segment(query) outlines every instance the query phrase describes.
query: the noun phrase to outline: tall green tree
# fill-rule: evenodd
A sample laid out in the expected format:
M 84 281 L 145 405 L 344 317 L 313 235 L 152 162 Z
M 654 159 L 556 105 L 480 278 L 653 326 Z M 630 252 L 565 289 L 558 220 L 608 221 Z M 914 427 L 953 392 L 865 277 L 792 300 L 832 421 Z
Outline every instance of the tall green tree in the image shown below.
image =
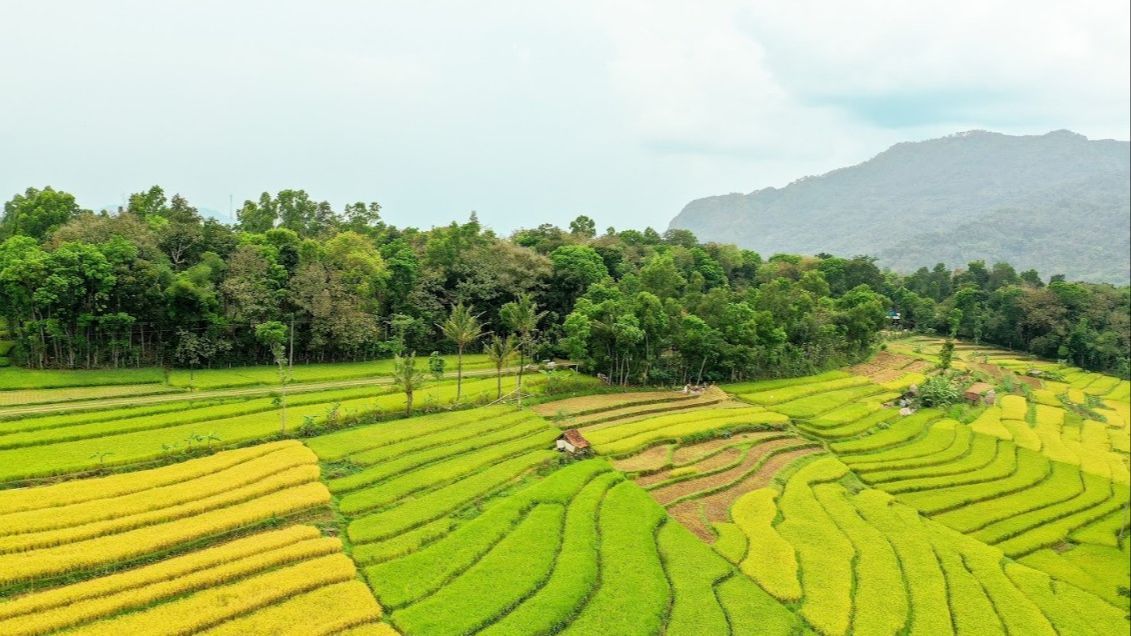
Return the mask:
M 0 240 L 13 236 L 21 235 L 43 240 L 54 230 L 79 214 L 81 210 L 73 195 L 47 186 L 41 190 L 29 187 L 23 194 L 17 194 L 4 205 L 4 214 L 0 224 Z
M 520 357 L 520 364 L 517 381 L 518 402 L 521 407 L 522 400 L 522 383 L 525 366 L 525 357 L 531 351 L 539 323 L 544 316 L 544 312 L 539 312 L 537 304 L 529 293 L 523 293 L 514 301 L 504 304 L 500 310 L 500 317 L 504 324 L 516 335 L 518 352 Z
M 395 386 L 405 393 L 406 400 L 405 415 L 410 417 L 413 413 L 414 403 L 414 393 L 424 384 L 426 376 L 422 371 L 417 369 L 415 350 L 406 356 L 396 355 L 394 359 L 394 368 L 392 379 Z
M 457 303 L 452 309 L 446 320 L 439 325 L 445 337 L 453 342 L 457 349 L 457 403 L 462 397 L 462 359 L 466 347 L 479 339 L 483 333 L 483 326 L 479 319 L 479 315 L 472 313 L 471 309 L 461 303 Z
M 514 356 L 516 349 L 516 343 L 513 335 L 509 334 L 503 338 L 495 334 L 485 347 L 485 353 L 496 369 L 497 387 L 496 401 L 502 397 L 502 383 L 503 369 L 509 361 Z
M 288 332 L 286 325 L 277 321 L 269 321 L 256 326 L 255 331 L 256 338 L 271 351 L 273 360 L 277 367 L 279 384 L 280 424 L 280 435 L 286 435 L 286 390 L 289 379 L 288 362 L 286 347 Z

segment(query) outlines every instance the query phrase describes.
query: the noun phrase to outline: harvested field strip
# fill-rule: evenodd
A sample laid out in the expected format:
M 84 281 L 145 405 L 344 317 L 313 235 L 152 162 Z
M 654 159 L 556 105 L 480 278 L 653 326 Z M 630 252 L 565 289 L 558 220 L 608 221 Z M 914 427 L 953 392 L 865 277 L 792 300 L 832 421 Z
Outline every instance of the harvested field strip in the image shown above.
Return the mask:
M 737 409 L 713 409 L 702 412 L 686 413 L 678 413 L 654 417 L 617 426 L 613 426 L 587 432 L 586 436 L 593 445 L 607 444 L 640 435 L 649 433 L 675 425 L 713 420 L 724 420 L 729 421 L 746 417 L 767 414 L 766 410 L 756 407 L 749 407 Z
M 1031 465 L 1047 477 L 1038 484 L 1017 492 L 983 500 L 944 512 L 933 518 L 963 533 L 974 532 L 991 524 L 1021 514 L 1054 505 L 1077 497 L 1084 490 L 1079 471 L 1073 467 L 1065 464 L 1035 461 L 1022 461 L 1021 467 Z M 1020 474 L 1024 468 L 1018 468 Z
M 978 437 L 971 449 L 971 453 L 945 467 L 936 467 L 932 469 L 922 469 L 922 476 L 882 484 L 883 489 L 894 494 L 932 489 L 949 486 L 992 481 L 1007 477 L 1016 471 L 1017 463 L 1017 449 L 1009 444 L 995 439 Z
M 821 382 L 800 384 L 761 391 L 738 393 L 740 399 L 754 404 L 766 406 L 780 404 L 816 394 L 831 392 L 837 390 L 871 384 L 866 378 L 855 376 Z
M 200 504 L 209 507 L 216 497 L 227 497 L 231 502 L 242 499 L 237 491 L 277 476 L 289 474 L 297 478 L 282 481 L 283 486 L 316 481 L 319 475 L 315 456 L 300 444 L 294 443 L 280 446 L 274 451 L 207 475 L 115 497 L 112 502 L 98 499 L 53 508 L 48 515 L 42 509 L 0 514 L 0 546 L 9 536 L 30 534 L 103 522 L 117 525 L 103 525 L 95 534 L 102 534 L 113 530 L 115 526 L 136 527 L 145 517 L 134 516 L 192 504 Z M 189 508 L 183 508 L 187 514 L 192 514 Z
M 694 464 L 685 464 L 637 478 L 635 483 L 646 488 L 661 488 L 684 481 L 707 478 L 718 473 L 739 467 L 752 449 L 756 449 L 762 444 L 773 440 L 794 437 L 787 433 L 773 432 L 758 432 L 745 434 L 751 436 L 742 441 L 735 441 L 738 436 L 725 440 L 732 443 L 719 448 Z
M 672 464 L 672 451 L 683 447 L 673 443 L 664 445 L 651 447 L 639 453 L 625 457 L 614 459 L 613 464 L 619 470 L 630 473 L 635 472 L 648 472 L 660 470 Z
M 1071 498 L 1049 506 L 1045 506 L 1020 514 L 1015 514 L 996 522 L 987 525 L 974 532 L 972 536 L 987 543 L 998 543 L 1026 532 L 1048 525 L 1061 518 L 1105 504 L 1113 497 L 1111 482 L 1089 475 L 1077 473 L 1083 481 L 1084 487 L 1083 491 Z
M 692 397 L 688 399 L 672 400 L 656 403 L 652 403 L 602 411 L 585 416 L 573 417 L 567 417 L 556 422 L 561 428 L 584 427 L 594 427 L 611 422 L 619 422 L 630 418 L 639 419 L 645 416 L 660 413 L 707 408 L 731 399 L 720 391 L 715 393 Z
M 908 621 L 909 605 L 904 586 L 903 573 L 894 549 L 885 535 L 863 519 L 846 496 L 846 492 L 840 484 L 828 483 L 815 485 L 812 492 L 825 511 L 854 547 L 856 558 L 853 564 L 855 574 L 853 628 L 855 632 L 867 634 L 889 634 L 900 633 Z
M 564 399 L 535 405 L 531 410 L 542 417 L 553 418 L 561 414 L 568 416 L 580 416 L 638 406 L 677 402 L 685 400 L 692 400 L 697 396 L 671 391 L 641 391 L 641 392 L 596 394 Z
M 991 502 L 1003 497 L 1037 487 L 1051 476 L 1053 465 L 1045 458 L 1028 451 L 1021 450 L 1019 454 L 1017 469 L 1014 473 L 1000 479 L 977 483 L 952 486 L 945 486 L 930 490 L 905 493 L 898 496 L 900 500 L 929 515 L 948 513 L 968 506 L 981 511 L 972 517 L 979 519 L 986 512 L 980 506 L 980 502 Z M 943 522 L 954 527 L 949 521 Z
M 713 454 L 698 463 L 660 471 L 635 478 L 637 484 L 647 489 L 722 471 L 739 464 L 749 448 L 749 444 L 738 446 L 728 446 Z
M 103 477 L 73 481 L 38 487 L 0 490 L 0 514 L 9 514 L 22 511 L 38 510 L 99 500 L 118 498 L 126 495 L 196 479 L 278 451 L 292 452 L 292 449 L 302 449 L 302 444 L 295 441 L 283 441 L 227 451 L 202 458 L 190 460 L 165 467 Z
M 758 381 L 726 385 L 722 387 L 727 393 L 734 394 L 753 393 L 798 385 L 807 385 L 852 377 L 850 373 L 835 370 L 816 375 L 800 377 Z
M 461 507 L 517 479 L 529 471 L 552 460 L 556 455 L 556 451 L 534 451 L 521 454 L 460 480 L 412 499 L 406 500 L 379 512 L 357 518 L 349 524 L 348 530 L 351 541 L 361 543 L 389 538 L 449 514 Z
M 312 559 L 227 584 L 208 588 L 192 595 L 147 609 L 83 626 L 83 634 L 114 636 L 132 633 L 192 633 L 216 626 L 227 620 L 286 600 L 297 595 L 326 585 L 353 580 L 356 572 L 352 563 L 345 555 L 335 554 Z
M 722 437 L 696 443 L 681 445 L 672 452 L 671 462 L 674 467 L 686 466 L 699 462 L 724 449 L 747 442 L 757 441 L 768 435 L 776 434 L 769 432 L 742 432 L 729 437 Z
M 486 446 L 419 468 L 395 475 L 375 487 L 352 492 L 342 497 L 338 503 L 341 512 L 351 515 L 388 506 L 400 500 L 445 486 L 512 457 L 546 448 L 552 445 L 556 435 L 555 431 L 545 430 L 540 422 L 537 426 L 543 430 L 525 431 L 526 435 L 515 440 Z
M 854 586 L 853 563 L 855 559 L 854 547 L 815 498 L 812 489 L 815 484 L 836 481 L 846 474 L 848 468 L 833 458 L 823 458 L 805 465 L 788 481 L 780 499 L 779 508 L 784 519 L 777 525 L 778 533 L 795 547 L 798 553 L 803 594 L 801 613 L 814 627 L 826 634 L 847 634 L 853 614 L 853 601 L 851 593 Z
M 705 517 L 710 521 L 721 521 L 728 518 L 728 511 L 735 498 L 746 492 L 769 485 L 780 471 L 801 457 L 820 452 L 820 447 L 807 445 L 792 445 L 770 450 L 755 471 L 749 473 L 742 478 L 720 489 L 713 491 L 699 499 L 702 505 Z
M 575 422 L 559 421 L 559 427 L 564 429 L 571 428 L 581 428 L 587 436 L 598 430 L 623 426 L 633 423 L 647 420 L 667 414 L 684 414 L 690 416 L 697 413 L 710 413 L 725 409 L 747 408 L 751 405 L 735 400 L 727 399 L 709 401 L 699 401 L 674 408 L 649 409 L 645 412 L 607 419 L 593 424 L 579 424 Z
M 797 445 L 802 441 L 790 435 L 766 440 L 748 449 L 741 463 L 728 469 L 712 474 L 699 476 L 656 488 L 650 491 L 652 495 L 661 505 L 667 505 L 685 498 L 698 498 L 734 483 L 755 472 L 766 457 L 772 451 Z
M 269 531 L 214 548 L 209 548 L 140 568 L 17 598 L 3 605 L 4 611 L 0 616 L 0 629 L 4 633 L 44 633 L 107 617 L 127 611 L 144 608 L 167 599 L 178 597 L 260 572 L 341 551 L 339 539 L 319 537 L 316 529 L 308 526 L 297 526 L 314 534 L 293 543 L 271 546 L 283 537 L 271 536 L 276 532 L 291 534 L 284 531 Z M 261 534 L 267 541 L 257 542 Z

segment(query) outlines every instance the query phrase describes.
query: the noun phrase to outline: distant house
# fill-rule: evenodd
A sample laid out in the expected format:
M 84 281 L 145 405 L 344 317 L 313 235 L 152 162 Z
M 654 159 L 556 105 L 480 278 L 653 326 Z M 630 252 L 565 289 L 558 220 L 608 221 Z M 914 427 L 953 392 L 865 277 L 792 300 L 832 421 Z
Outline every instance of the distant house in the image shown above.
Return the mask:
M 557 438 L 556 444 L 556 448 L 560 451 L 566 452 L 570 454 L 576 454 L 590 450 L 590 443 L 584 437 L 578 429 L 569 429 Z
M 980 404 L 993 405 L 996 399 L 996 394 L 993 386 L 987 383 L 981 382 L 976 382 L 964 391 L 964 396 L 967 402 L 974 405 Z

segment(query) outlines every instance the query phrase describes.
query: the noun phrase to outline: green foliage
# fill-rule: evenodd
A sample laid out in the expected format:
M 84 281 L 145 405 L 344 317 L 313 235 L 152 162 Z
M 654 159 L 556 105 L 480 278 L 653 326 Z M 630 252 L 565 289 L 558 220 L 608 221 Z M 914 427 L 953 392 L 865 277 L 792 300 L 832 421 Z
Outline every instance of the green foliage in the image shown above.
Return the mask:
M 937 374 L 929 377 L 919 385 L 919 400 L 924 406 L 929 407 L 941 408 L 958 402 L 961 398 L 960 387 L 955 381 L 945 374 Z

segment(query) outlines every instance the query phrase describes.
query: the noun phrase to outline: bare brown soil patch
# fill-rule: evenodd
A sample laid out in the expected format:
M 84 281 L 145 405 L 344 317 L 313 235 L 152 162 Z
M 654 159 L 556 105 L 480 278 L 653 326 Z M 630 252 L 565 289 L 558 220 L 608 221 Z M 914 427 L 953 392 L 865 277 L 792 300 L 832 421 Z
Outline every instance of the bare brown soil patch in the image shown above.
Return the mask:
M 673 465 L 677 466 L 692 463 L 721 448 L 736 445 L 748 441 L 763 438 L 769 435 L 776 435 L 776 432 L 759 432 L 746 432 L 735 435 L 729 438 L 718 438 L 694 444 L 680 446 L 673 454 Z
M 668 452 L 671 446 L 671 444 L 652 447 L 640 453 L 627 458 L 614 460 L 613 465 L 619 470 L 626 472 L 630 472 L 651 470 L 655 470 L 667 465 L 668 459 Z
M 769 485 L 778 471 L 802 456 L 821 451 L 816 446 L 785 451 L 771 457 L 754 473 L 736 483 L 731 487 L 703 498 L 699 500 L 702 504 L 706 518 L 712 522 L 729 520 L 729 509 L 740 496 L 746 493 Z
M 913 359 L 907 366 L 902 369 L 906 372 L 913 372 L 924 373 L 932 369 L 934 365 L 927 361 L 919 359 Z
M 534 412 L 544 417 L 553 417 L 561 413 L 567 414 L 588 412 L 600 409 L 611 409 L 629 406 L 635 403 L 670 400 L 690 399 L 687 395 L 680 392 L 670 391 L 644 391 L 640 392 L 612 393 L 582 396 L 540 404 L 531 408 Z
M 802 440 L 795 437 L 787 437 L 773 440 L 751 447 L 748 451 L 745 459 L 738 465 L 730 469 L 717 473 L 683 481 L 651 491 L 654 498 L 663 505 L 685 496 L 706 490 L 723 486 L 741 478 L 746 473 L 753 469 L 763 457 L 774 450 L 796 444 Z
M 705 459 L 693 465 L 700 473 L 705 472 L 726 466 L 740 460 L 743 451 L 738 448 L 726 448 L 720 452 Z M 689 467 L 684 467 L 669 469 L 637 478 L 636 483 L 644 488 L 662 482 L 673 477 L 673 473 Z
M 669 515 L 680 523 L 703 541 L 707 543 L 713 543 L 716 539 L 714 532 L 704 523 L 700 510 L 701 506 L 698 499 L 677 504 L 668 509 Z
M 908 367 L 916 362 L 921 362 L 909 356 L 888 351 L 880 351 L 868 361 L 850 367 L 846 370 L 855 375 L 865 376 L 876 382 L 886 382 L 897 379 L 908 372 Z

